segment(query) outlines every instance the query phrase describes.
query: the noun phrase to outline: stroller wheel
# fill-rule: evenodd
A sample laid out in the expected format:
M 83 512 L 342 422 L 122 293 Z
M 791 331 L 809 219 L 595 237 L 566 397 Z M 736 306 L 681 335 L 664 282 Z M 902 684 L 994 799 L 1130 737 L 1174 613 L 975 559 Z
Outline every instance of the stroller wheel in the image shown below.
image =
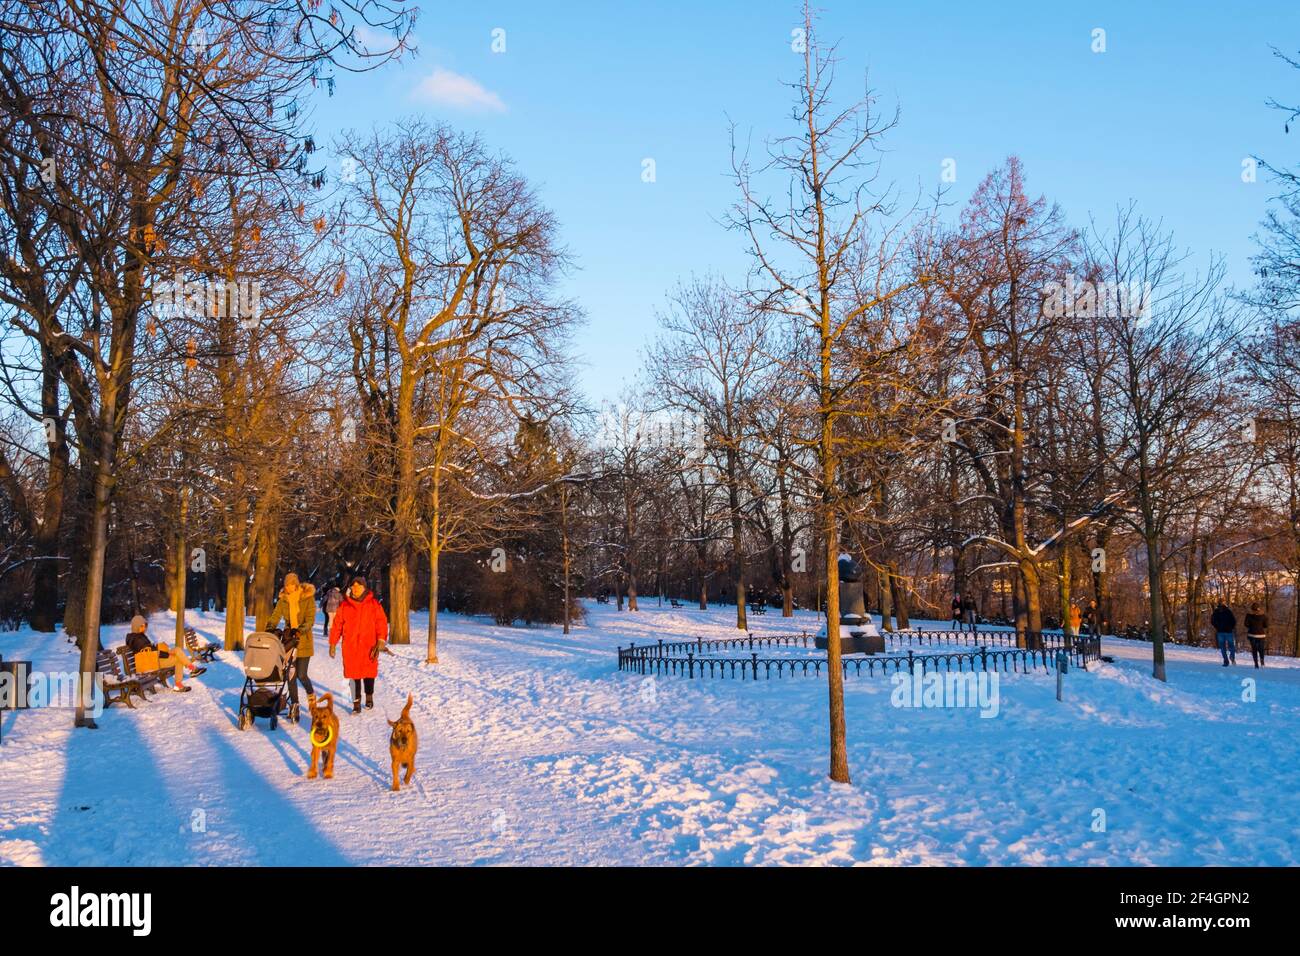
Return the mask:
M 276 730 L 278 726 L 278 716 L 273 713 L 269 719 L 269 725 L 271 730 Z
M 242 731 L 248 728 L 250 721 L 250 716 L 247 710 L 241 709 L 239 713 L 239 729 Z

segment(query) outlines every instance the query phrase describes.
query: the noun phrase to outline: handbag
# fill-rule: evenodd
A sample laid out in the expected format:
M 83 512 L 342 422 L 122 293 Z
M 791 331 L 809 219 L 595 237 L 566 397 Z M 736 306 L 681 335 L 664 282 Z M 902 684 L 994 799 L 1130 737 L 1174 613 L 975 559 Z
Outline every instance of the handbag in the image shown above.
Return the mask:
M 135 665 L 137 672 L 150 672 L 159 670 L 161 666 L 160 661 L 160 653 L 156 650 L 144 650 L 136 653 L 134 657 Z

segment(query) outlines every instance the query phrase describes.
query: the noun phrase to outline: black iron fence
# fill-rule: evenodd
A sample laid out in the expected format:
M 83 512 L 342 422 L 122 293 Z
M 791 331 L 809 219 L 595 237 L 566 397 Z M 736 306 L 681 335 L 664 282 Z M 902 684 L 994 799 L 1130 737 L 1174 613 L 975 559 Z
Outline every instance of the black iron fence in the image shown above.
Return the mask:
M 849 655 L 840 659 L 844 676 L 908 673 L 946 672 L 983 671 L 1026 673 L 1036 671 L 1055 672 L 1059 659 L 1080 668 L 1100 657 L 1100 637 L 1070 637 L 1052 633 L 1025 635 L 1024 646 L 1016 646 L 1015 631 L 968 635 L 961 649 L 919 654 L 909 647 L 905 654 Z M 825 656 L 760 657 L 758 649 L 783 646 L 813 647 L 813 637 L 806 633 L 794 635 L 752 635 L 742 638 L 655 643 L 618 648 L 619 670 L 649 675 L 750 679 L 807 676 L 820 677 L 829 665 Z M 912 642 L 930 646 L 945 646 L 940 636 L 959 636 L 953 631 L 917 631 L 884 635 L 887 647 Z M 744 656 L 711 656 L 716 652 L 750 651 Z M 969 644 L 971 636 L 994 638 L 989 643 Z

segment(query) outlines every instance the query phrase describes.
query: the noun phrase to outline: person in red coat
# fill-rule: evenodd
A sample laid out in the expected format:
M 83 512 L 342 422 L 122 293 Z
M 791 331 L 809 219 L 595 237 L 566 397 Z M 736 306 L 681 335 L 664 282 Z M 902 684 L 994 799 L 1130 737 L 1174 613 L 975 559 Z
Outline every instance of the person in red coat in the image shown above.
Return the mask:
M 364 684 L 366 709 L 374 709 L 373 694 L 378 668 L 378 655 L 384 648 L 388 633 L 388 622 L 382 606 L 369 589 L 364 576 L 358 575 L 353 580 L 332 621 L 329 638 L 329 656 L 334 658 L 337 644 L 343 643 L 343 676 L 352 682 L 353 714 L 361 713 L 361 693 Z

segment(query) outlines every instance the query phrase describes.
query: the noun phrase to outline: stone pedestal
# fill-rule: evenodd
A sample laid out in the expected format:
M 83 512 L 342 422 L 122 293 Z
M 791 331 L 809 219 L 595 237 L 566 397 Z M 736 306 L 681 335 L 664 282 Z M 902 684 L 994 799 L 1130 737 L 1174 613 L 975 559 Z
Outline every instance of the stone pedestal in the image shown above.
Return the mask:
M 848 555 L 841 555 L 838 563 L 839 591 L 839 615 L 838 636 L 841 654 L 858 653 L 872 654 L 885 652 L 884 639 L 869 618 L 865 609 L 862 579 L 863 567 Z M 815 647 L 825 650 L 828 645 L 828 630 L 824 627 L 815 639 Z

